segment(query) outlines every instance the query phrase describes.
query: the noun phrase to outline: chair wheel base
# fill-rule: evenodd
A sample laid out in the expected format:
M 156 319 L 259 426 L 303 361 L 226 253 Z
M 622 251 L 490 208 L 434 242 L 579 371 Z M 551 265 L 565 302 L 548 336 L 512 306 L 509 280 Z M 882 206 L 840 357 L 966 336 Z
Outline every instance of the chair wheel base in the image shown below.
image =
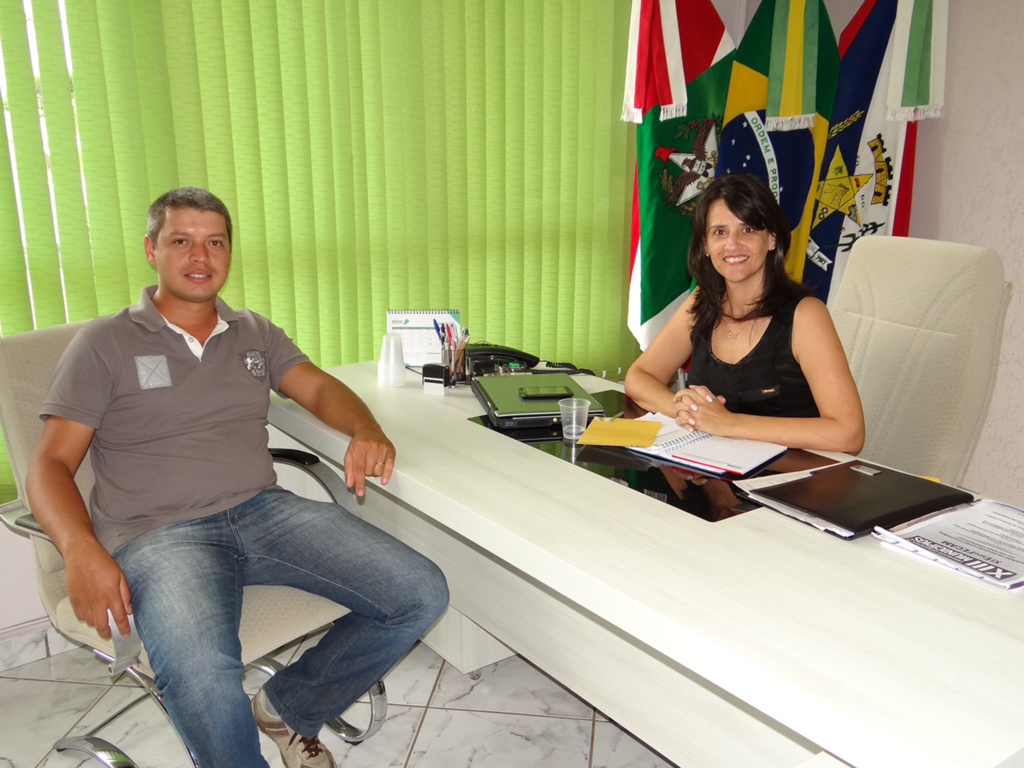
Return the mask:
M 72 750 L 84 752 L 110 768 L 138 768 L 136 763 L 122 751 L 112 744 L 100 738 L 89 736 L 61 738 L 54 745 L 54 749 L 58 751 Z
M 373 736 L 380 728 L 385 720 L 387 709 L 387 702 L 386 691 L 383 681 L 379 681 L 370 688 L 368 693 L 371 707 L 371 715 L 369 725 L 364 729 L 359 729 L 351 725 L 340 717 L 334 719 L 326 723 L 327 727 L 348 744 L 357 744 Z

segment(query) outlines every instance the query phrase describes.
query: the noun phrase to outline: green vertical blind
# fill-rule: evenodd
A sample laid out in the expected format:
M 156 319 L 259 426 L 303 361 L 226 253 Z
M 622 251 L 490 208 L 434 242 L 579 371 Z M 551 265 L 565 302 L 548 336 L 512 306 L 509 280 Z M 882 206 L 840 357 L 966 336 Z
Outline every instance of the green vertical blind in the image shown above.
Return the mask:
M 630 3 L 621 0 L 0 0 L 0 51 L 4 80 L 5 135 L 12 162 L 0 162 L 0 333 L 6 334 L 111 312 L 137 299 L 139 289 L 156 279 L 141 250 L 147 206 L 162 192 L 180 185 L 206 186 L 225 200 L 235 218 L 234 263 L 222 296 L 232 305 L 250 307 L 282 325 L 321 366 L 375 358 L 388 308 L 458 308 L 474 339 L 496 342 L 615 374 L 639 351 L 625 327 L 630 200 L 634 151 L 632 128 L 618 121 Z

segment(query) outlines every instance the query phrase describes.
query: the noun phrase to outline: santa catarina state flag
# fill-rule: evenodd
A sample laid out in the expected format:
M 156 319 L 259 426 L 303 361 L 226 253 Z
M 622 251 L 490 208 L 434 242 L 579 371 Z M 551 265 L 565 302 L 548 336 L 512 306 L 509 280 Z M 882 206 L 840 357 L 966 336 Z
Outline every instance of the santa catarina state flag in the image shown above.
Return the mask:
M 803 281 L 827 304 L 835 297 L 852 245 L 863 235 L 904 235 L 908 234 L 913 181 L 915 124 L 906 120 L 941 115 L 945 44 L 944 28 L 945 0 L 865 0 L 840 37 L 840 70 L 823 165 L 819 176 L 814 221 L 807 250 Z M 896 108 L 893 102 L 894 94 L 899 94 Z
M 801 281 L 812 219 L 820 165 L 824 155 L 839 66 L 838 48 L 823 0 L 762 0 L 736 52 L 731 74 L 720 149 L 718 172 L 752 173 L 765 179 L 775 194 L 792 227 L 792 242 L 786 258 L 787 271 L 796 280 Z
M 636 130 L 637 152 L 632 223 L 628 325 L 643 350 L 690 292 L 692 281 L 685 264 L 693 213 L 702 188 L 716 175 L 719 143 L 734 46 L 711 0 L 633 0 L 623 119 L 640 123 Z
M 803 282 L 812 288 L 819 298 L 827 302 L 835 293 L 853 243 L 864 234 L 889 234 L 890 213 L 894 209 L 899 187 L 899 173 L 906 123 L 886 121 L 887 98 L 892 62 L 893 29 L 897 10 L 897 0 L 866 0 L 840 37 L 841 59 L 838 84 L 824 160 L 818 180 L 814 221 L 806 254 Z

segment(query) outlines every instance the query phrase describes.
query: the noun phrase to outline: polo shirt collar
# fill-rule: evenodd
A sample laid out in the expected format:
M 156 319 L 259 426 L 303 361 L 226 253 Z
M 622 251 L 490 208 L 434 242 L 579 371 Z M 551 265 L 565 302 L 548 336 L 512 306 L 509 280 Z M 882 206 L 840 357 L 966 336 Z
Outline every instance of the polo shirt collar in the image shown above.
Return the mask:
M 168 324 L 165 319 L 153 304 L 152 297 L 158 286 L 147 286 L 140 291 L 140 300 L 128 308 L 130 318 L 152 332 L 156 332 Z M 229 324 L 237 323 L 238 319 L 237 314 L 217 295 L 215 302 L 218 316 Z

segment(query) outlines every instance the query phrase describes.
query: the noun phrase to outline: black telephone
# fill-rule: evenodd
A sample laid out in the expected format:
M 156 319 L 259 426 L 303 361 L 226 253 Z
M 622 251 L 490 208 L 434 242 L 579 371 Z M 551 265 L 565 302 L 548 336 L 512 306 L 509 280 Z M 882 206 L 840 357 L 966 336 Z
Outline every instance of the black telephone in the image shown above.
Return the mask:
M 465 352 L 469 360 L 471 376 L 528 371 L 540 362 L 538 357 L 516 349 L 486 342 L 467 343 Z
M 541 361 L 537 356 L 512 348 L 486 342 L 466 344 L 466 354 L 469 360 L 471 376 L 527 372 L 540 373 L 583 373 L 594 374 L 590 370 L 577 368 L 570 363 L 555 363 L 547 362 L 543 368 L 534 369 Z

